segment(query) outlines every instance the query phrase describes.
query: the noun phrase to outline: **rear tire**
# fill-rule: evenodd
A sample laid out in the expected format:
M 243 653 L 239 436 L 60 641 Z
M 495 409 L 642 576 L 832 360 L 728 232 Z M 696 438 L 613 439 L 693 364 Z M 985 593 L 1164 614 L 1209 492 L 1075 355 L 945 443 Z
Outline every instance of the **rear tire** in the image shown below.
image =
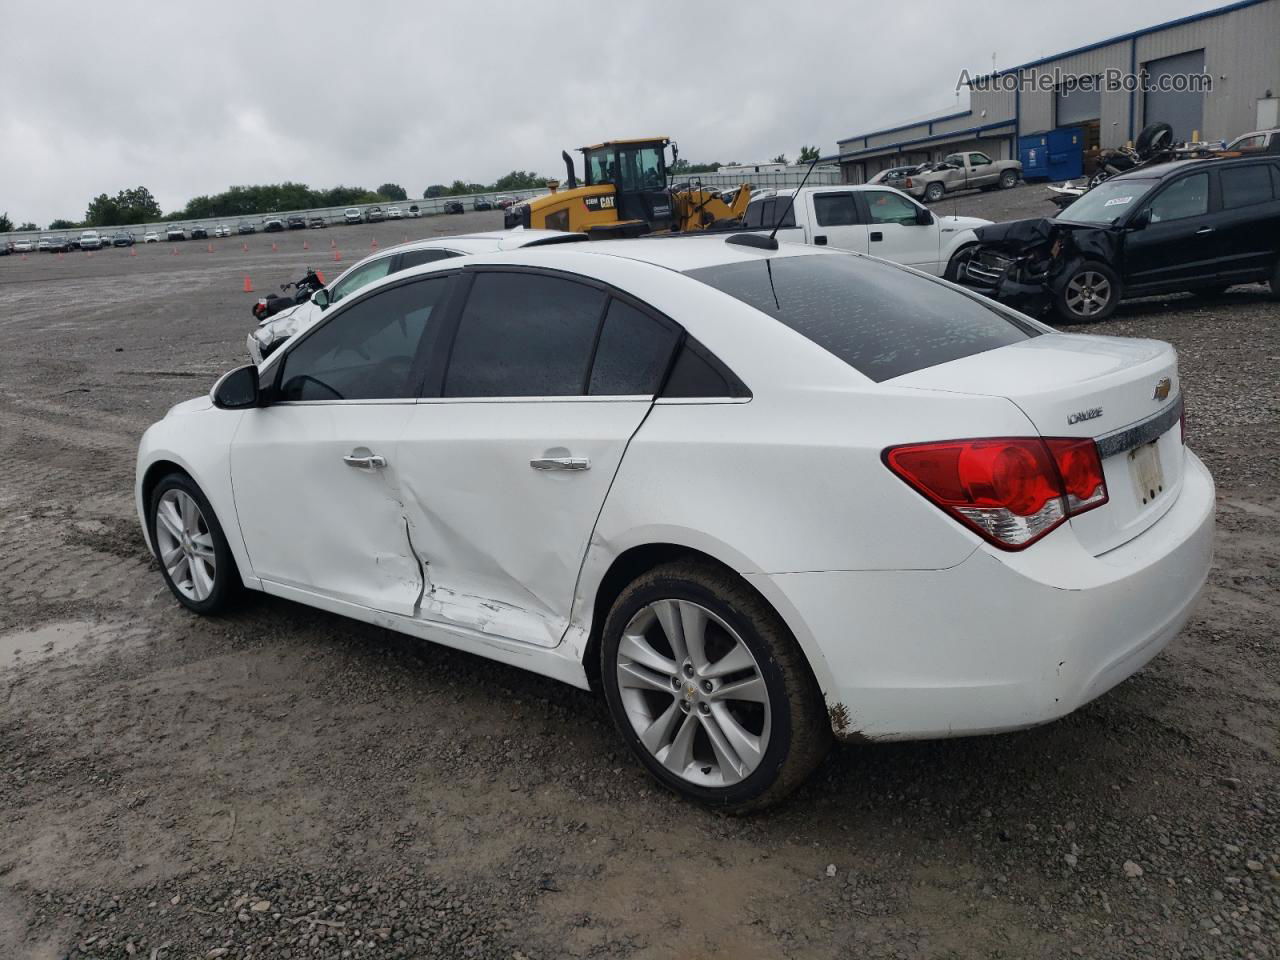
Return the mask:
M 164 476 L 153 489 L 148 506 L 148 531 L 155 556 L 166 583 L 177 600 L 188 609 L 203 616 L 226 610 L 238 592 L 240 579 L 228 541 L 209 502 L 197 484 L 187 474 L 175 472 Z
M 927 202 L 938 202 L 945 196 L 945 188 L 941 182 L 934 181 L 928 184 L 925 189 L 924 198 Z
M 833 735 L 822 694 L 798 645 L 777 613 L 738 576 L 708 561 L 691 559 L 661 565 L 635 579 L 619 596 L 606 619 L 601 647 L 601 677 L 608 706 L 621 735 L 651 775 L 670 790 L 727 812 L 744 813 L 777 803 L 806 779 L 828 751 Z
M 1100 322 L 1109 318 L 1115 311 L 1121 295 L 1120 281 L 1114 270 L 1105 263 L 1090 260 L 1083 262 L 1075 268 L 1060 289 L 1054 296 L 1053 304 L 1056 315 L 1064 322 L 1073 324 Z

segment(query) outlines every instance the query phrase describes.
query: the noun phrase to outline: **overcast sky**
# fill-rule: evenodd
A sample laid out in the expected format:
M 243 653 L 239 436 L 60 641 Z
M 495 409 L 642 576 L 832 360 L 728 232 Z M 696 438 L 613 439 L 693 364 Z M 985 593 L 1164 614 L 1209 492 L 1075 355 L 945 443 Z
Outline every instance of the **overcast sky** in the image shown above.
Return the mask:
M 190 197 L 242 184 L 297 180 L 312 186 L 400 184 L 419 198 L 427 185 L 456 179 L 488 183 L 512 168 L 561 173 L 559 151 L 604 139 L 664 134 L 679 140 L 682 156 L 692 160 L 762 160 L 811 142 L 832 154 L 838 138 L 954 107 L 956 76 L 1016 64 L 1216 6 L 1203 0 L 1077 0 L 1050 6 L 1005 0 L 861 3 L 814 0 L 719 0 L 715 2 L 400 2 L 357 0 L 65 3 L 0 1 L 0 208 L 16 222 L 82 218 L 91 197 L 138 185 L 149 187 L 166 211 L 181 208 Z

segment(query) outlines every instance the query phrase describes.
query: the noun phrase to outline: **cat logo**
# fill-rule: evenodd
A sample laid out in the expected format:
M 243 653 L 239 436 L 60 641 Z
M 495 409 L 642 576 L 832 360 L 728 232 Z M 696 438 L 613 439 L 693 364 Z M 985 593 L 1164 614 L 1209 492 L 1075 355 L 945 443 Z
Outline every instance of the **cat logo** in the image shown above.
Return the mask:
M 1155 388 L 1153 395 L 1153 399 L 1159 401 L 1164 401 L 1169 397 L 1171 390 L 1171 378 L 1165 377 L 1159 380 Z
M 612 195 L 604 196 L 591 196 L 584 198 L 584 204 L 587 210 L 592 211 L 608 210 L 615 208 L 615 197 Z

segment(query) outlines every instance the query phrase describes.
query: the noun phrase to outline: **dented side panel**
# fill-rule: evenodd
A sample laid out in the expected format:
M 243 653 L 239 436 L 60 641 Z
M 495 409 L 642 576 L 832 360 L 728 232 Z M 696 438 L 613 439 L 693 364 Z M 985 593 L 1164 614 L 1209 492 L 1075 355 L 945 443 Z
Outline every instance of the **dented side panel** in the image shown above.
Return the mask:
M 421 401 L 400 445 L 400 491 L 411 541 L 422 566 L 424 585 L 418 612 L 420 617 L 545 647 L 559 645 L 568 624 L 575 584 L 591 534 L 628 442 L 652 405 L 649 399 L 609 400 L 578 398 L 549 399 Z M 532 462 L 567 460 L 587 461 L 585 469 L 536 468 Z

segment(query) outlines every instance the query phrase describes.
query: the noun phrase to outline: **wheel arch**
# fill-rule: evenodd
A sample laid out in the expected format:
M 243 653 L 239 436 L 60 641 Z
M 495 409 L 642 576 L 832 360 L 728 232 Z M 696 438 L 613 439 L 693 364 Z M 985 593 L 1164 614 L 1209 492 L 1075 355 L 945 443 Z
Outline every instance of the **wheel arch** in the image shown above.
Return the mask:
M 589 595 L 578 594 L 578 619 L 581 623 L 585 614 L 590 616 L 580 658 L 591 690 L 600 694 L 599 655 L 604 625 L 611 607 L 627 585 L 646 572 L 660 565 L 680 559 L 700 559 L 719 567 L 740 580 L 759 596 L 779 617 L 797 642 L 805 661 L 824 696 L 833 688 L 834 681 L 825 656 L 799 613 L 767 575 L 751 572 L 753 568 L 728 545 L 683 542 L 678 538 L 667 537 L 630 545 L 612 557 L 594 582 Z

